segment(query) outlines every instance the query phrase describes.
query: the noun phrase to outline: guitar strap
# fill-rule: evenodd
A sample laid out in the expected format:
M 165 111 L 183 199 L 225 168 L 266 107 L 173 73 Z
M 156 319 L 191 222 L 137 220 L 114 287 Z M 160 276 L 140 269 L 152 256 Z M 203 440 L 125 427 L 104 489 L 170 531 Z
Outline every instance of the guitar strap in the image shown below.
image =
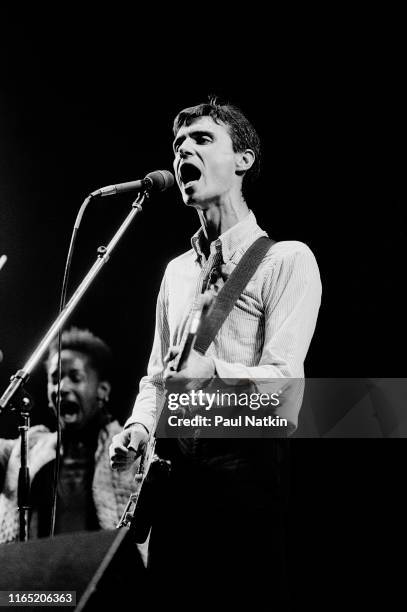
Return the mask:
M 275 241 L 266 236 L 262 236 L 255 241 L 244 254 L 236 267 L 214 300 L 205 318 L 200 327 L 195 340 L 194 349 L 204 355 L 238 299 L 259 266 L 261 262 Z

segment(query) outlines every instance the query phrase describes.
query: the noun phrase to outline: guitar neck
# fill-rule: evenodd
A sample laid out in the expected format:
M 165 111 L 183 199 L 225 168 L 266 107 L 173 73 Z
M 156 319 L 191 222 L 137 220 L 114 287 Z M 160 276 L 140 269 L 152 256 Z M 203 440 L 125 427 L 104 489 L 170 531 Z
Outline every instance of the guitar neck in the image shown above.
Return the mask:
M 212 292 L 207 292 L 199 296 L 197 303 L 194 308 L 192 315 L 188 333 L 185 340 L 183 347 L 175 364 L 175 369 L 178 373 L 183 368 L 187 361 L 194 344 L 202 319 L 207 313 L 209 306 L 213 299 L 213 295 Z

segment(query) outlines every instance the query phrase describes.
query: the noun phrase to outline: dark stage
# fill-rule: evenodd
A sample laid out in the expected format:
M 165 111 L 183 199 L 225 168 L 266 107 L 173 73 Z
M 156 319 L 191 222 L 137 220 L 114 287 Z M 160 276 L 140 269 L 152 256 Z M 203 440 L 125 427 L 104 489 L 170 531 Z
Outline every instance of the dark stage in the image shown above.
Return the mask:
M 276 240 L 301 240 L 311 247 L 319 264 L 324 292 L 318 323 L 305 364 L 307 377 L 404 377 L 406 337 L 404 283 L 406 220 L 403 174 L 404 140 L 401 130 L 405 106 L 399 71 L 397 41 L 388 49 L 389 61 L 373 47 L 367 56 L 355 41 L 355 53 L 347 46 L 307 44 L 256 47 L 252 32 L 253 57 L 239 50 L 241 35 L 207 50 L 209 31 L 204 45 L 188 30 L 161 37 L 161 31 L 138 40 L 129 23 L 103 37 L 97 29 L 71 17 L 50 27 L 13 20 L 2 42 L 4 60 L 0 90 L 0 252 L 9 258 L 0 275 L 0 347 L 4 355 L 0 368 L 0 389 L 6 388 L 9 376 L 23 365 L 56 315 L 65 259 L 75 215 L 86 194 L 101 186 L 141 178 L 154 169 L 172 169 L 172 119 L 181 108 L 200 103 L 212 92 L 241 107 L 251 118 L 263 142 L 262 176 L 253 188 L 249 202 L 260 225 Z M 404 483 L 405 447 L 400 440 L 291 440 L 292 488 L 290 523 L 297 599 L 302 608 L 325 597 L 326 604 L 341 598 L 349 602 L 351 585 L 362 598 L 374 596 L 373 582 L 385 597 L 396 577 L 388 564 L 399 546 L 405 519 L 400 489 Z M 152 345 L 156 295 L 167 261 L 191 247 L 189 239 L 199 226 L 195 212 L 186 209 L 176 188 L 154 197 L 144 209 L 73 316 L 70 323 L 89 328 L 108 342 L 116 358 L 112 402 L 120 420 L 128 415 Z M 84 217 L 75 253 L 69 295 L 92 263 L 98 246 L 106 244 L 129 209 L 131 196 L 95 200 Z M 33 423 L 42 422 L 46 408 L 45 372 L 39 367 L 27 385 L 35 400 Z M 0 415 L 1 436 L 17 436 L 15 415 Z M 384 577 L 383 563 L 391 576 Z

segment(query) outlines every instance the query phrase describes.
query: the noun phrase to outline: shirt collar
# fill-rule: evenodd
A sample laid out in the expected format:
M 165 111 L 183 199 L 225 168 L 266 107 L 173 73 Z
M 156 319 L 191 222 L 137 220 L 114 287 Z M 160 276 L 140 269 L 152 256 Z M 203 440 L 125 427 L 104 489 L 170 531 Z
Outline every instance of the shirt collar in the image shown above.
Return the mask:
M 239 222 L 221 235 L 209 245 L 211 254 L 217 250 L 221 250 L 223 259 L 223 263 L 227 263 L 234 255 L 238 248 L 240 248 L 260 230 L 253 212 L 249 209 L 249 213 Z M 203 248 L 206 240 L 202 227 L 191 237 L 191 244 L 197 256 L 197 261 L 204 257 Z

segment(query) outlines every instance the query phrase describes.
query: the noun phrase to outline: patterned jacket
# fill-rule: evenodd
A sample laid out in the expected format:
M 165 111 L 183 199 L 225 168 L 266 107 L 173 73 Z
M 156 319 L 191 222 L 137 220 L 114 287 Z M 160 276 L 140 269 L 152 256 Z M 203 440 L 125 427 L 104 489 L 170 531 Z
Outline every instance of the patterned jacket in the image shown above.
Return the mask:
M 99 524 L 101 529 L 115 529 L 133 488 L 134 476 L 134 470 L 123 472 L 113 471 L 110 466 L 108 451 L 113 436 L 123 429 L 117 421 L 113 421 L 100 431 L 95 457 L 95 467 L 92 488 L 92 493 Z M 0 543 L 10 542 L 18 539 L 19 527 L 19 519 L 16 499 L 11 500 L 0 492 Z M 7 463 L 14 444 L 18 443 L 18 440 L 8 440 L 0 439 L 0 467 L 4 472 L 7 468 Z

